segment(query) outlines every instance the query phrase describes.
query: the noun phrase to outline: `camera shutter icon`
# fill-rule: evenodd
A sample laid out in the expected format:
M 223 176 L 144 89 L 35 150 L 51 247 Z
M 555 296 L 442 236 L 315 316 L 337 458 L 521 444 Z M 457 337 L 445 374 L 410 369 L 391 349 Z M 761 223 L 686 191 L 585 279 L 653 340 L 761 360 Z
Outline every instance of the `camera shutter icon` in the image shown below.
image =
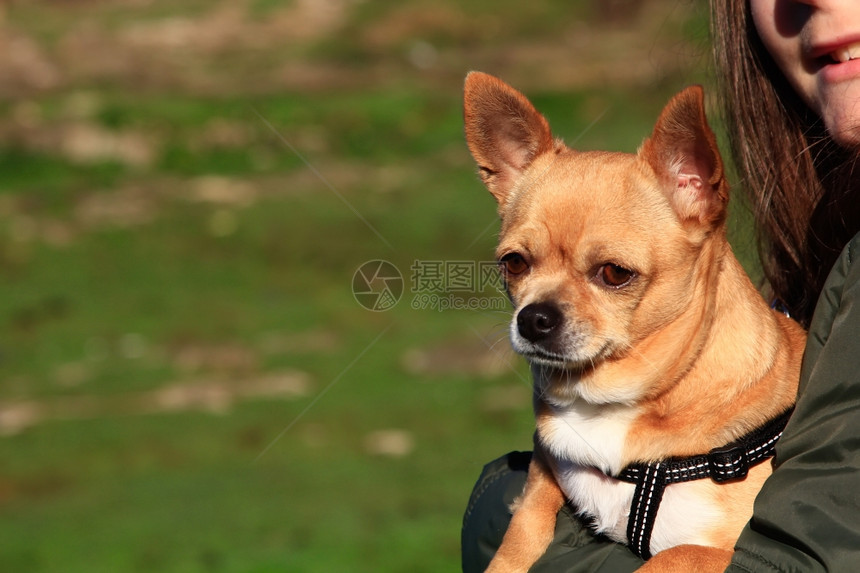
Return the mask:
M 373 260 L 363 264 L 358 268 L 353 276 L 352 285 L 352 291 L 356 302 L 364 308 L 376 312 L 386 311 L 394 307 L 402 296 L 404 289 L 404 279 L 398 268 L 390 262 L 383 260 Z

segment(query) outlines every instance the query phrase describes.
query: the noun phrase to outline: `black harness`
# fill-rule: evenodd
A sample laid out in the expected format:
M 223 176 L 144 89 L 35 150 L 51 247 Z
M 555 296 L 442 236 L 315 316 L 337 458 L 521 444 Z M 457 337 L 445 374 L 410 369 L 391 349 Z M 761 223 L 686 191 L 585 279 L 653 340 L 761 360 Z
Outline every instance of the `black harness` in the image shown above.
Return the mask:
M 788 411 L 727 446 L 713 449 L 708 453 L 685 458 L 671 458 L 657 462 L 630 464 L 615 478 L 636 485 L 628 519 L 627 535 L 630 548 L 636 555 L 645 559 L 650 558 L 650 540 L 657 513 L 666 485 L 706 478 L 719 483 L 745 478 L 750 467 L 774 456 L 774 446 L 780 437 L 792 411 Z

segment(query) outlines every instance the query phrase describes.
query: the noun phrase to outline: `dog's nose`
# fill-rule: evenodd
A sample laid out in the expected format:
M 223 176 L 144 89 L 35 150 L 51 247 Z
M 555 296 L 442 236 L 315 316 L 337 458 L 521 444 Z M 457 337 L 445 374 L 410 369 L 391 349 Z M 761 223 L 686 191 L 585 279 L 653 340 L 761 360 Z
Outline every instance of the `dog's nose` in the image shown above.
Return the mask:
M 562 322 L 562 313 L 556 306 L 550 303 L 536 303 L 528 305 L 519 311 L 517 315 L 517 327 L 520 335 L 531 342 L 537 342 L 550 336 L 553 332 Z

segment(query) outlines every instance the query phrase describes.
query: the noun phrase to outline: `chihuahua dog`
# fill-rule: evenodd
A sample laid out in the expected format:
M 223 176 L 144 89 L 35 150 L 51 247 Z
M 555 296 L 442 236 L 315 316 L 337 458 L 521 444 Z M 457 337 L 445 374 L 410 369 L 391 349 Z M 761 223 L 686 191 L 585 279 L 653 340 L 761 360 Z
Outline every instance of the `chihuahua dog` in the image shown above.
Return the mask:
M 769 459 L 795 399 L 805 333 L 796 322 L 769 307 L 734 257 L 726 237 L 728 186 L 714 136 L 706 121 L 702 89 L 696 85 L 677 94 L 663 110 L 652 133 L 635 154 L 572 150 L 552 135 L 547 121 L 522 94 L 495 77 L 472 71 L 465 81 L 464 116 L 467 142 L 484 183 L 497 202 L 501 225 L 497 256 L 515 310 L 509 333 L 514 349 L 529 360 L 534 380 L 535 448 L 526 484 L 502 543 L 487 571 L 526 571 L 544 553 L 553 537 L 556 514 L 567 499 L 600 532 L 649 560 L 641 571 L 721 571 L 728 565 L 734 543 L 752 513 L 754 498 L 772 469 Z

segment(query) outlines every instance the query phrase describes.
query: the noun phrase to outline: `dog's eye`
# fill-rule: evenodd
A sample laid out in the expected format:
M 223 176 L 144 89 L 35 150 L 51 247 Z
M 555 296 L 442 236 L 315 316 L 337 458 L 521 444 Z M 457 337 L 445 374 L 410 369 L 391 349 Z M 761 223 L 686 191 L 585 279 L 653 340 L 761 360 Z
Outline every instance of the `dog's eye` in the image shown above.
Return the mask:
M 598 279 L 605 285 L 611 287 L 621 287 L 626 285 L 633 277 L 635 272 L 612 263 L 606 263 L 599 268 L 598 275 Z
M 525 259 L 518 253 L 509 253 L 500 259 L 500 265 L 505 275 L 514 276 L 524 273 L 529 267 Z

